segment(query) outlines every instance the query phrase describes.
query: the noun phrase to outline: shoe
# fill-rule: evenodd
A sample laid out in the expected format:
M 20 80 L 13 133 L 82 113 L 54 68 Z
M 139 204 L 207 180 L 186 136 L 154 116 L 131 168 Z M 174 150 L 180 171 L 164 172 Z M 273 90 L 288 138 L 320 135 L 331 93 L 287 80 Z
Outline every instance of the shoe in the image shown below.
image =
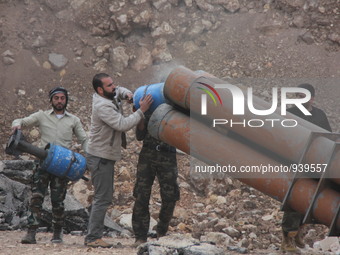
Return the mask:
M 283 231 L 283 237 L 281 245 L 281 251 L 283 252 L 299 254 L 300 252 L 300 251 L 297 247 L 295 242 L 296 234 L 297 236 L 297 231 L 293 231 L 289 232 Z
M 135 248 L 136 248 L 140 245 L 147 242 L 147 240 L 145 239 L 136 239 L 135 243 L 131 246 Z
M 300 227 L 295 237 L 295 242 L 296 246 L 302 249 L 305 248 L 305 244 L 303 240 L 303 232 L 301 227 Z
M 158 239 L 162 237 L 166 236 L 166 233 L 162 232 L 158 232 L 157 230 L 157 239 Z
M 53 234 L 53 236 L 51 240 L 52 243 L 62 243 L 63 241 L 63 229 L 61 228 L 55 228 Z
M 154 226 L 153 230 L 156 230 L 156 238 L 158 239 L 164 236 L 166 236 L 167 230 L 168 232 L 168 227 L 166 227 L 162 226 L 165 225 L 163 223 L 161 227 L 161 224 L 159 223 L 155 226 Z M 165 224 L 167 226 L 169 225 L 167 224 Z
M 35 239 L 36 233 L 36 228 L 29 228 L 26 235 L 22 238 L 21 243 L 24 244 L 36 244 L 36 237 Z
M 114 245 L 108 243 L 101 239 L 96 239 L 95 241 L 87 242 L 85 240 L 85 245 L 89 247 L 97 248 L 101 247 L 102 248 L 110 248 Z

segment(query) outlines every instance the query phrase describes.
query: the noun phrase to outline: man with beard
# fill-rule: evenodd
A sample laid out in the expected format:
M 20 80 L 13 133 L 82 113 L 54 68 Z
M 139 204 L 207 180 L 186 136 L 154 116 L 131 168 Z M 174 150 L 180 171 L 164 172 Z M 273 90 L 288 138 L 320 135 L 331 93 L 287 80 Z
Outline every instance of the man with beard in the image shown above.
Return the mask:
M 144 118 L 144 114 L 149 108 L 153 101 L 151 95 L 147 95 L 140 100 L 140 108 L 132 114 L 127 117 L 122 116 L 120 100 L 132 100 L 133 94 L 126 88 L 116 86 L 110 76 L 104 73 L 94 75 L 92 83 L 95 92 L 93 96 L 92 109 L 91 124 L 87 154 L 87 165 L 91 173 L 91 180 L 94 187 L 94 193 L 88 226 L 88 231 L 84 242 L 86 246 L 108 248 L 113 246 L 102 239 L 104 228 L 104 220 L 107 209 L 112 203 L 114 187 L 114 163 L 121 158 L 121 146 L 124 146 L 125 139 L 124 132 L 134 127 Z
M 303 233 L 301 224 L 303 219 L 303 215 L 297 212 L 291 211 L 285 211 L 283 216 L 282 223 L 282 227 L 283 237 L 281 245 L 281 250 L 284 252 L 292 252 L 296 253 L 299 252 L 298 248 L 304 248 L 305 246 L 303 239 Z M 289 112 L 324 129 L 330 132 L 332 132 L 328 119 L 324 111 L 318 108 L 313 105 L 315 96 L 315 89 L 311 84 L 306 83 L 298 85 L 298 87 L 306 89 L 311 93 L 311 98 L 304 106 L 312 115 L 307 115 L 303 114 L 299 108 L 295 106 L 288 109 L 288 113 Z M 298 93 L 295 95 L 300 98 L 304 98 L 306 94 Z
M 87 136 L 79 118 L 66 111 L 68 100 L 68 91 L 62 87 L 56 87 L 49 91 L 49 99 L 53 108 L 46 111 L 39 111 L 21 119 L 17 119 L 13 121 L 12 126 L 13 133 L 18 129 L 25 127 L 31 127 L 35 126 L 39 127 L 41 136 L 40 147 L 44 148 L 49 143 L 65 147 L 70 148 L 72 144 L 72 136 L 75 135 L 85 151 L 87 146 Z M 28 221 L 28 232 L 21 241 L 24 244 L 36 244 L 36 232 L 39 225 L 44 198 L 48 190 L 49 185 L 52 205 L 52 216 L 53 232 L 52 243 L 62 243 L 62 236 L 64 220 L 64 201 L 67 190 L 68 179 L 65 177 L 58 177 L 49 173 L 38 163 L 33 173 L 32 188 L 32 196 L 30 202 Z

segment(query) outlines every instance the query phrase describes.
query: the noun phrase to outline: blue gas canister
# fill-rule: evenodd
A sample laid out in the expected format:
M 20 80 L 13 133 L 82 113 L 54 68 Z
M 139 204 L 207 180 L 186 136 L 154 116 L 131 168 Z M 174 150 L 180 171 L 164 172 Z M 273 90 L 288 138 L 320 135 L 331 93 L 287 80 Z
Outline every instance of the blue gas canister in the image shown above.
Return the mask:
M 54 175 L 61 177 L 66 177 L 71 180 L 74 181 L 78 180 L 83 177 L 86 169 L 86 159 L 81 155 L 68 149 L 61 146 L 52 144 L 48 144 L 46 148 L 48 151 L 48 155 L 44 160 L 41 166 L 48 172 Z
M 139 109 L 140 105 L 139 104 L 140 99 L 144 97 L 145 95 L 150 94 L 152 95 L 153 101 L 149 109 L 150 112 L 153 112 L 159 105 L 167 102 L 167 100 L 165 99 L 163 91 L 164 87 L 164 83 L 157 83 L 155 84 L 145 85 L 138 88 L 135 92 L 133 98 L 134 105 L 136 109 Z

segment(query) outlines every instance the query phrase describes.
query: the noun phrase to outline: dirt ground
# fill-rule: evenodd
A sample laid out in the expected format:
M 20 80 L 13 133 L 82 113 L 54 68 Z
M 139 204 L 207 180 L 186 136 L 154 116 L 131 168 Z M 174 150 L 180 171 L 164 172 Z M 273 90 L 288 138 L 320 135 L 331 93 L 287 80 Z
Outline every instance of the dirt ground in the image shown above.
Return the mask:
M 155 38 L 150 36 L 151 24 L 147 28 L 134 27 L 128 36 L 111 31 L 107 22 L 112 21 L 115 14 L 109 11 L 113 3 L 107 0 L 93 0 L 89 1 L 71 0 L 54 1 L 46 0 L 0 0 L 0 88 L 1 109 L 0 114 L 0 159 L 13 159 L 4 152 L 13 119 L 26 116 L 40 109 L 47 109 L 49 104 L 47 94 L 50 88 L 62 85 L 70 91 L 69 111 L 80 117 L 87 132 L 90 125 L 91 99 L 93 91 L 91 84 L 92 77 L 97 71 L 94 66 L 103 57 L 98 53 L 98 46 L 109 44 L 113 47 L 124 45 L 129 53 L 129 65 L 119 72 L 113 71 L 110 56 L 105 71 L 112 74 L 118 84 L 134 90 L 141 85 L 154 83 L 178 65 L 183 65 L 193 70 L 204 70 L 220 78 L 242 83 L 253 88 L 258 96 L 266 98 L 272 87 L 294 86 L 307 81 L 317 88 L 315 105 L 325 110 L 334 132 L 340 132 L 340 14 L 340 2 L 336 0 L 303 0 L 219 1 L 224 2 L 238 2 L 241 7 L 235 13 L 219 8 L 215 11 L 210 11 L 209 6 L 218 1 L 167 1 L 170 6 L 158 9 L 156 3 L 165 1 L 119 1 L 126 9 L 131 7 L 130 13 L 142 10 L 149 3 L 154 3 L 152 9 L 157 20 L 154 24 L 168 22 L 177 29 L 175 35 L 166 35 L 168 48 L 172 56 L 170 61 L 155 60 L 141 71 L 134 70 L 131 64 L 138 54 L 138 49 L 143 46 L 153 51 Z M 236 238 L 237 242 L 248 238 L 251 232 L 256 233 L 258 240 L 250 241 L 249 254 L 266 254 L 277 251 L 281 236 L 279 223 L 281 219 L 280 203 L 235 181 L 226 180 L 214 182 L 212 186 L 196 187 L 189 182 L 189 157 L 179 154 L 179 171 L 182 196 L 178 204 L 177 214 L 169 233 L 189 233 L 200 236 L 198 225 L 202 220 L 197 216 L 202 210 L 210 216 L 227 219 L 227 223 L 241 231 L 244 236 Z M 54 245 L 49 242 L 52 233 L 39 233 L 38 245 L 21 245 L 20 240 L 25 232 L 16 230 L 12 231 L 0 231 L 0 254 L 136 254 L 137 250 L 129 247 L 134 239 L 109 239 L 113 242 L 120 242 L 125 248 L 101 249 L 94 250 L 83 247 L 83 237 L 66 235 L 64 245 Z M 116 165 L 118 170 L 125 167 L 131 172 L 131 178 L 123 181 L 117 173 L 117 179 L 114 209 L 129 212 L 133 201 L 131 196 L 137 159 L 141 144 L 134 139 L 133 132 L 129 132 L 130 146 L 123 153 L 123 160 Z M 49 52 L 62 54 L 70 60 L 60 71 L 45 67 Z M 194 20 L 202 25 L 212 23 L 211 29 L 204 29 L 194 35 L 181 31 L 186 27 L 195 26 Z M 152 204 L 153 215 L 157 215 L 159 196 L 155 187 Z M 245 204 L 249 204 L 249 200 L 254 201 L 258 216 L 248 212 Z M 314 241 L 321 240 L 327 232 L 326 228 L 320 227 Z M 227 198 L 227 204 L 223 206 L 215 204 L 217 195 Z M 27 129 L 26 134 L 32 143 L 38 139 Z M 205 204 L 203 209 L 193 209 L 193 202 Z M 242 228 L 248 224 L 258 226 L 254 231 Z M 260 220 L 267 215 L 272 215 L 273 219 L 269 221 Z M 193 42 L 196 47 L 187 49 L 188 42 Z M 8 57 L 4 53 L 9 50 L 13 53 Z M 92 31 L 103 31 L 100 35 Z
M 63 244 L 53 244 L 49 241 L 52 237 L 52 233 L 37 233 L 37 244 L 33 245 L 25 245 L 20 243 L 20 238 L 17 237 L 24 235 L 26 233 L 22 231 L 0 231 L 0 237 L 1 249 L 0 254 L 4 255 L 17 254 L 34 254 L 38 255 L 55 254 L 73 254 L 77 255 L 86 254 L 111 254 L 115 255 L 124 254 L 136 254 L 137 250 L 138 249 L 130 247 L 133 243 L 133 239 L 126 239 L 120 238 L 113 241 L 106 239 L 105 240 L 109 242 L 110 241 L 114 244 L 119 245 L 119 249 L 113 248 L 106 249 L 104 248 L 100 248 L 96 249 L 85 247 L 83 243 L 84 241 L 83 237 L 78 236 L 64 235 L 64 240 Z

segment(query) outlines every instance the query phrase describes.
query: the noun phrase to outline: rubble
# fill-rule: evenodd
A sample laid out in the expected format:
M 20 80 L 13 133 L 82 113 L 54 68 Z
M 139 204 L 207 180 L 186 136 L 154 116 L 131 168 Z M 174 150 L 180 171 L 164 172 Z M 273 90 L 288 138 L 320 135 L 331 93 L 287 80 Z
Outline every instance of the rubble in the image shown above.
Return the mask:
M 36 162 L 29 160 L 6 160 L 0 162 L 0 230 L 8 230 L 25 229 L 27 225 L 28 210 L 30 194 L 30 184 L 32 177 L 32 170 L 34 169 Z M 68 233 L 76 231 L 81 231 L 82 234 L 86 233 L 88 220 L 89 216 L 88 212 L 91 208 L 86 208 L 71 194 L 67 193 L 66 197 L 64 201 L 65 207 L 65 222 L 64 231 Z M 49 193 L 45 196 L 43 205 L 41 231 L 51 231 L 52 227 L 52 206 Z M 125 236 L 129 231 L 120 226 L 107 216 L 104 224 L 106 228 L 106 235 L 112 235 L 111 232 L 120 233 L 124 232 Z

